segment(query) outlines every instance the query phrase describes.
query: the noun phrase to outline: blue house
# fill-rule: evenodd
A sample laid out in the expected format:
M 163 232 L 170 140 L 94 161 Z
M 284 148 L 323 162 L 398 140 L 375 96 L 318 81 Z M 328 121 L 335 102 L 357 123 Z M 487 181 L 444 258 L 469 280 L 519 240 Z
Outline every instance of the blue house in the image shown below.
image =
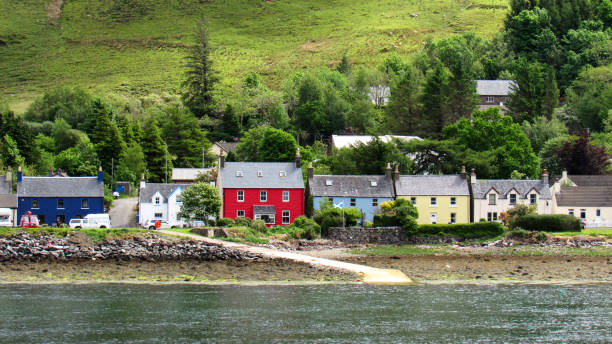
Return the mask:
M 18 220 L 27 210 L 38 217 L 41 225 L 54 226 L 52 225 L 67 223 L 73 218 L 81 218 L 89 214 L 99 214 L 104 213 L 104 184 L 103 173 L 100 167 L 97 177 L 71 177 L 56 175 L 37 177 L 23 177 L 20 167 L 17 176 Z
M 320 209 L 321 201 L 328 201 L 334 204 L 342 203 L 344 208 L 356 208 L 363 213 L 366 221 L 373 221 L 374 214 L 379 212 L 381 203 L 394 199 L 394 187 L 392 177 L 391 167 L 388 165 L 385 175 L 314 175 L 312 165 L 308 167 L 308 192 L 313 201 L 313 208 L 316 210 Z

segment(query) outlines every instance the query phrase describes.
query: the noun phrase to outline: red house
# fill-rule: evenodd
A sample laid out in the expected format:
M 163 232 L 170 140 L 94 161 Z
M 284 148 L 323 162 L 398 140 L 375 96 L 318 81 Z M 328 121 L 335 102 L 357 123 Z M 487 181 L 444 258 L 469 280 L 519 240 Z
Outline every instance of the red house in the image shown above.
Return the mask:
M 299 155 L 295 163 L 273 162 L 226 162 L 220 156 L 219 176 L 217 182 L 223 202 L 221 216 L 234 219 L 238 217 L 245 217 L 264 220 L 268 226 L 275 225 L 289 225 L 298 217 L 304 215 L 305 210 L 304 183 L 300 166 Z

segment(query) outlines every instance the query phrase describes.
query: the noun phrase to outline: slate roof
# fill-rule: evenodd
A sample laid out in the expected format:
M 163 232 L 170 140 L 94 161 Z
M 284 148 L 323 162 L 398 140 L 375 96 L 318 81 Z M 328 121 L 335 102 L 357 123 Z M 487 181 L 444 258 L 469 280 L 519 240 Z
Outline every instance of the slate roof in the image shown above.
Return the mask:
M 370 135 L 332 135 L 332 143 L 334 147 L 339 148 L 354 146 L 360 143 L 366 144 L 372 140 L 376 136 Z M 390 142 L 394 139 L 397 139 L 405 141 L 409 141 L 414 139 L 418 140 L 422 140 L 422 138 L 415 136 L 386 135 L 378 136 L 381 141 L 386 142 Z
M 394 197 L 393 185 L 391 179 L 386 179 L 384 175 L 314 175 L 313 179 L 309 181 L 309 190 L 311 195 L 315 197 L 323 197 L 327 196 L 336 197 L 378 197 L 382 198 L 386 197 L 390 198 Z M 372 186 L 372 181 L 376 182 L 376 186 Z M 327 181 L 331 181 L 331 185 L 327 185 Z
M 24 176 L 21 182 L 17 182 L 17 193 L 18 197 L 104 197 L 104 188 L 103 183 L 99 183 L 96 177 L 61 177 L 57 176 L 51 177 L 28 177 Z
M 218 141 L 220 142 L 216 142 L 216 144 L 228 153 L 235 150 L 238 143 L 236 142 L 232 142 Z
M 174 183 L 146 183 L 144 188 L 140 189 L 139 200 L 140 203 L 151 203 L 154 195 L 159 192 L 163 198 L 164 201 L 167 201 L 168 197 L 174 192 L 176 188 L 180 186 L 183 190 L 191 185 L 190 184 Z
M 275 214 L 275 207 L 273 206 L 264 206 L 255 205 L 253 208 L 254 214 L 267 215 L 271 214 Z
M 521 199 L 526 199 L 530 191 L 535 189 L 539 195 L 539 199 L 552 199 L 549 185 L 540 180 L 504 180 L 482 179 L 477 179 L 475 184 L 472 184 L 473 195 L 474 199 L 485 199 L 488 192 L 489 192 L 493 187 L 500 196 L 499 199 L 505 199 L 511 190 L 515 189 Z
M 12 194 L 0 194 L 0 208 L 11 208 L 15 209 L 18 207 L 17 196 L 18 195 Z
M 555 195 L 557 204 L 558 206 L 573 207 L 612 207 L 612 187 L 590 186 L 567 186 L 569 187 L 561 186 L 561 192 Z
M 568 175 L 568 179 L 572 181 L 578 186 L 608 186 L 612 187 L 612 175 Z M 556 175 L 551 178 L 551 183 L 553 184 L 560 180 L 563 177 L 560 175 Z
M 296 167 L 295 162 L 225 162 L 224 167 L 220 169 L 221 184 L 223 188 L 239 188 L 252 189 L 256 188 L 277 189 L 304 189 L 304 182 L 301 169 Z M 285 172 L 287 176 L 280 176 L 281 171 Z M 242 176 L 237 176 L 237 172 L 242 172 Z M 258 176 L 258 172 L 261 172 L 261 176 Z
M 400 175 L 399 179 L 396 183 L 395 188 L 397 196 L 427 196 L 431 195 L 450 196 L 469 196 L 468 180 L 463 178 L 459 175 Z
M 189 180 L 193 181 L 199 174 L 206 173 L 210 173 L 212 168 L 172 168 L 172 176 L 171 178 L 174 182 L 175 180 L 184 181 Z
M 481 96 L 505 96 L 509 95 L 512 91 L 511 87 L 515 82 L 512 80 L 476 80 L 477 94 Z

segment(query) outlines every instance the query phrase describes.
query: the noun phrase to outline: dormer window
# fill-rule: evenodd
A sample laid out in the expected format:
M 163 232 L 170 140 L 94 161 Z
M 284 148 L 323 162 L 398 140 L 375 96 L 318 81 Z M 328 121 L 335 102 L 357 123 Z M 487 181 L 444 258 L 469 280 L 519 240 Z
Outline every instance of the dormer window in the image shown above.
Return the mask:
M 286 171 L 280 171 L 279 175 L 281 176 L 279 177 L 286 177 Z
M 496 205 L 496 194 L 489 194 L 489 205 Z
M 373 180 L 371 180 L 370 183 L 372 187 L 376 187 L 377 185 L 377 181 Z
M 263 177 L 263 171 L 257 171 L 257 177 Z
M 326 179 L 326 186 L 331 186 L 333 185 L 333 181 L 328 179 L 327 181 Z
M 530 204 L 536 204 L 537 202 L 537 195 L 535 194 L 530 194 Z
M 236 177 L 243 177 L 243 172 L 241 171 L 236 171 Z
M 155 197 L 155 204 L 160 204 L 160 197 Z

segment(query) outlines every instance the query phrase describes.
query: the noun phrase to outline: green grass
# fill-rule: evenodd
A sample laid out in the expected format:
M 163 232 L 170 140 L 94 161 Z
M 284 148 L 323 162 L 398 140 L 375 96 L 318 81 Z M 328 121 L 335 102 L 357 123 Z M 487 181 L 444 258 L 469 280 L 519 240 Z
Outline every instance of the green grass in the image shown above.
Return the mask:
M 449 255 L 456 254 L 452 248 L 444 245 L 438 245 L 430 247 L 419 247 L 422 245 L 403 245 L 401 246 L 380 246 L 364 249 L 357 249 L 349 250 L 350 253 L 355 254 L 361 254 L 383 256 L 399 256 L 422 255 Z
M 549 233 L 549 234 L 557 236 L 575 236 L 579 235 L 596 236 L 603 236 L 607 238 L 612 238 L 612 228 L 604 228 L 602 229 L 584 229 L 583 231 L 579 232 L 565 232 Z
M 192 29 L 197 17 L 204 14 L 208 20 L 215 67 L 226 89 L 235 85 L 249 72 L 257 72 L 263 75 L 266 83 L 277 90 L 289 73 L 325 66 L 334 67 L 345 53 L 355 65 L 375 66 L 391 52 L 407 56 L 421 49 L 423 41 L 428 37 L 440 37 L 470 31 L 490 37 L 502 27 L 508 4 L 508 0 L 384 0 L 380 1 L 358 0 L 294 0 L 288 1 L 232 0 L 135 0 L 129 2 L 136 5 L 134 10 L 113 9 L 113 1 L 95 0 L 65 0 L 58 26 L 48 24 L 45 6 L 48 1 L 32 0 L 0 0 L 0 98 L 5 98 L 14 110 L 21 113 L 32 100 L 54 84 L 79 85 L 97 93 L 139 96 L 150 94 L 176 93 L 183 78 L 185 49 L 192 43 Z
M 0 237 L 10 237 L 23 232 L 36 236 L 47 235 L 52 235 L 56 237 L 66 237 L 68 234 L 81 232 L 86 234 L 91 239 L 93 243 L 99 243 L 107 240 L 127 238 L 144 235 L 146 233 L 151 231 L 143 229 L 123 228 L 99 229 L 81 229 L 59 228 L 48 227 L 34 228 L 18 228 L 0 227 Z

